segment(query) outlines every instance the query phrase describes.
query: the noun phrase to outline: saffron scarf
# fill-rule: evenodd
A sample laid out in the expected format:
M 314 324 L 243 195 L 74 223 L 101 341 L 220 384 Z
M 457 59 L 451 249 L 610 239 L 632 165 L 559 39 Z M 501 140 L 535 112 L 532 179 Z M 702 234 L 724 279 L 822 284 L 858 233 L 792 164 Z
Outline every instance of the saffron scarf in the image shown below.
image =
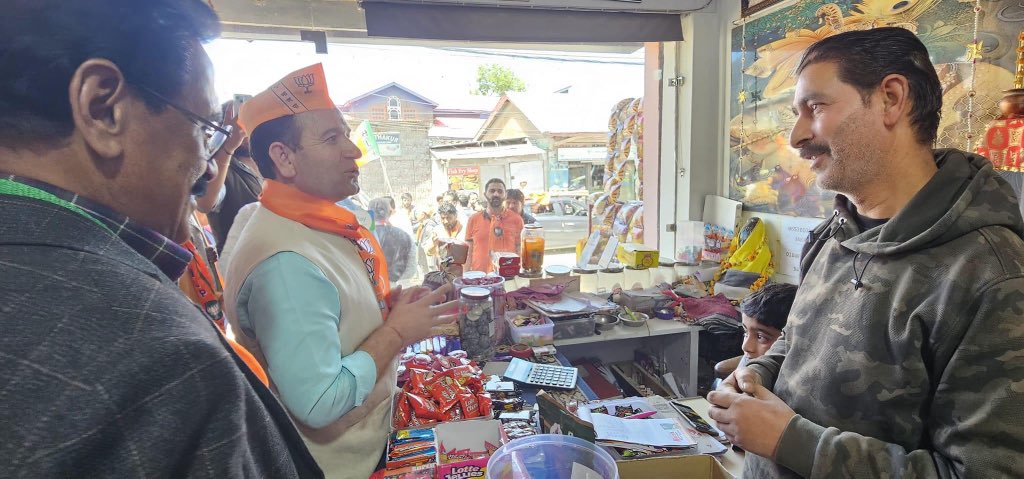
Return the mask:
M 191 299 L 201 307 L 205 313 L 218 327 L 223 332 L 225 328 L 225 322 L 220 302 L 222 294 L 218 290 L 214 276 L 203 260 L 191 239 L 181 244 L 192 254 L 193 260 L 188 264 L 187 272 L 192 291 Z
M 290 185 L 267 179 L 259 202 L 273 213 L 301 224 L 315 230 L 338 235 L 353 242 L 365 267 L 380 308 L 387 315 L 390 287 L 386 261 L 379 243 L 371 231 L 360 224 L 352 212 L 328 200 L 310 195 Z

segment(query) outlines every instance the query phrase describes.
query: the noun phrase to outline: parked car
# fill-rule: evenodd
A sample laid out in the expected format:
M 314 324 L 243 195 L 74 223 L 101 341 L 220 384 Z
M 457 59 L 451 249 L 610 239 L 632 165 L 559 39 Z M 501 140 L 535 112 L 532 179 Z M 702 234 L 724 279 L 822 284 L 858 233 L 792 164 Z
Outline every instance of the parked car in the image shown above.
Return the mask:
M 585 239 L 589 233 L 589 213 L 586 204 L 570 197 L 553 197 L 547 205 L 539 205 L 528 201 L 525 205 L 533 214 L 544 229 L 546 250 L 575 248 L 579 239 Z

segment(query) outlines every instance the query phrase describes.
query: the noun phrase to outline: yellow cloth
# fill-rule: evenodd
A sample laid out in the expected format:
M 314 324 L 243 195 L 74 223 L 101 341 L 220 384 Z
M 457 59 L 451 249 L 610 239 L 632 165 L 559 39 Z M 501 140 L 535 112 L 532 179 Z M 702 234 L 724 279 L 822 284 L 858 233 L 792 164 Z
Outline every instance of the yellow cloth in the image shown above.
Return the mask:
M 766 277 L 771 277 L 774 273 L 772 261 L 772 254 L 768 244 L 764 222 L 756 218 L 756 224 L 753 231 L 743 244 L 739 245 L 740 234 L 735 234 L 729 247 L 731 254 L 728 260 L 731 269 L 759 274 Z
M 337 107 L 329 96 L 327 84 L 322 64 L 318 63 L 290 73 L 264 91 L 242 104 L 239 115 L 239 123 L 245 131 L 250 134 L 261 124 L 277 118 L 315 110 L 332 109 Z

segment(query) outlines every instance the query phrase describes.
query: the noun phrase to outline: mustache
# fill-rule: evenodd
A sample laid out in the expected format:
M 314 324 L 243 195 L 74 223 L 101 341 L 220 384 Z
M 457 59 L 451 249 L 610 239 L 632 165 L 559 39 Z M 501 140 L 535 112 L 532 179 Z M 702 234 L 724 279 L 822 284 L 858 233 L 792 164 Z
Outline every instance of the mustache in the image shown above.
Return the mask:
M 811 157 L 823 154 L 831 154 L 831 149 L 827 145 L 821 144 L 808 144 L 800 148 L 800 157 L 806 159 L 810 159 Z

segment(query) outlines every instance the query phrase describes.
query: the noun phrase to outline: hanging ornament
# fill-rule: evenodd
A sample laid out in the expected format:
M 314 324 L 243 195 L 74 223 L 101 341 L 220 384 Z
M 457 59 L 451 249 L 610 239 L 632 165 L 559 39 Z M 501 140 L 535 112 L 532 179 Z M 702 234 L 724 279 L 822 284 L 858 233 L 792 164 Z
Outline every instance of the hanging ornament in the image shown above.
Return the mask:
M 740 107 L 740 122 L 739 143 L 738 158 L 740 166 L 746 158 L 746 150 L 747 136 L 745 127 L 746 97 L 747 96 L 745 75 L 746 65 L 746 17 L 740 19 L 741 29 L 741 43 L 740 47 L 741 55 L 740 82 L 740 92 L 737 99 Z
M 967 114 L 966 129 L 967 151 L 974 151 L 974 112 L 976 92 L 977 64 L 982 55 L 983 44 L 979 38 L 979 28 L 982 10 L 980 0 L 975 0 L 974 12 L 973 35 L 973 41 L 968 46 L 968 52 L 967 59 L 971 64 L 971 75 L 970 86 L 968 94 Z

